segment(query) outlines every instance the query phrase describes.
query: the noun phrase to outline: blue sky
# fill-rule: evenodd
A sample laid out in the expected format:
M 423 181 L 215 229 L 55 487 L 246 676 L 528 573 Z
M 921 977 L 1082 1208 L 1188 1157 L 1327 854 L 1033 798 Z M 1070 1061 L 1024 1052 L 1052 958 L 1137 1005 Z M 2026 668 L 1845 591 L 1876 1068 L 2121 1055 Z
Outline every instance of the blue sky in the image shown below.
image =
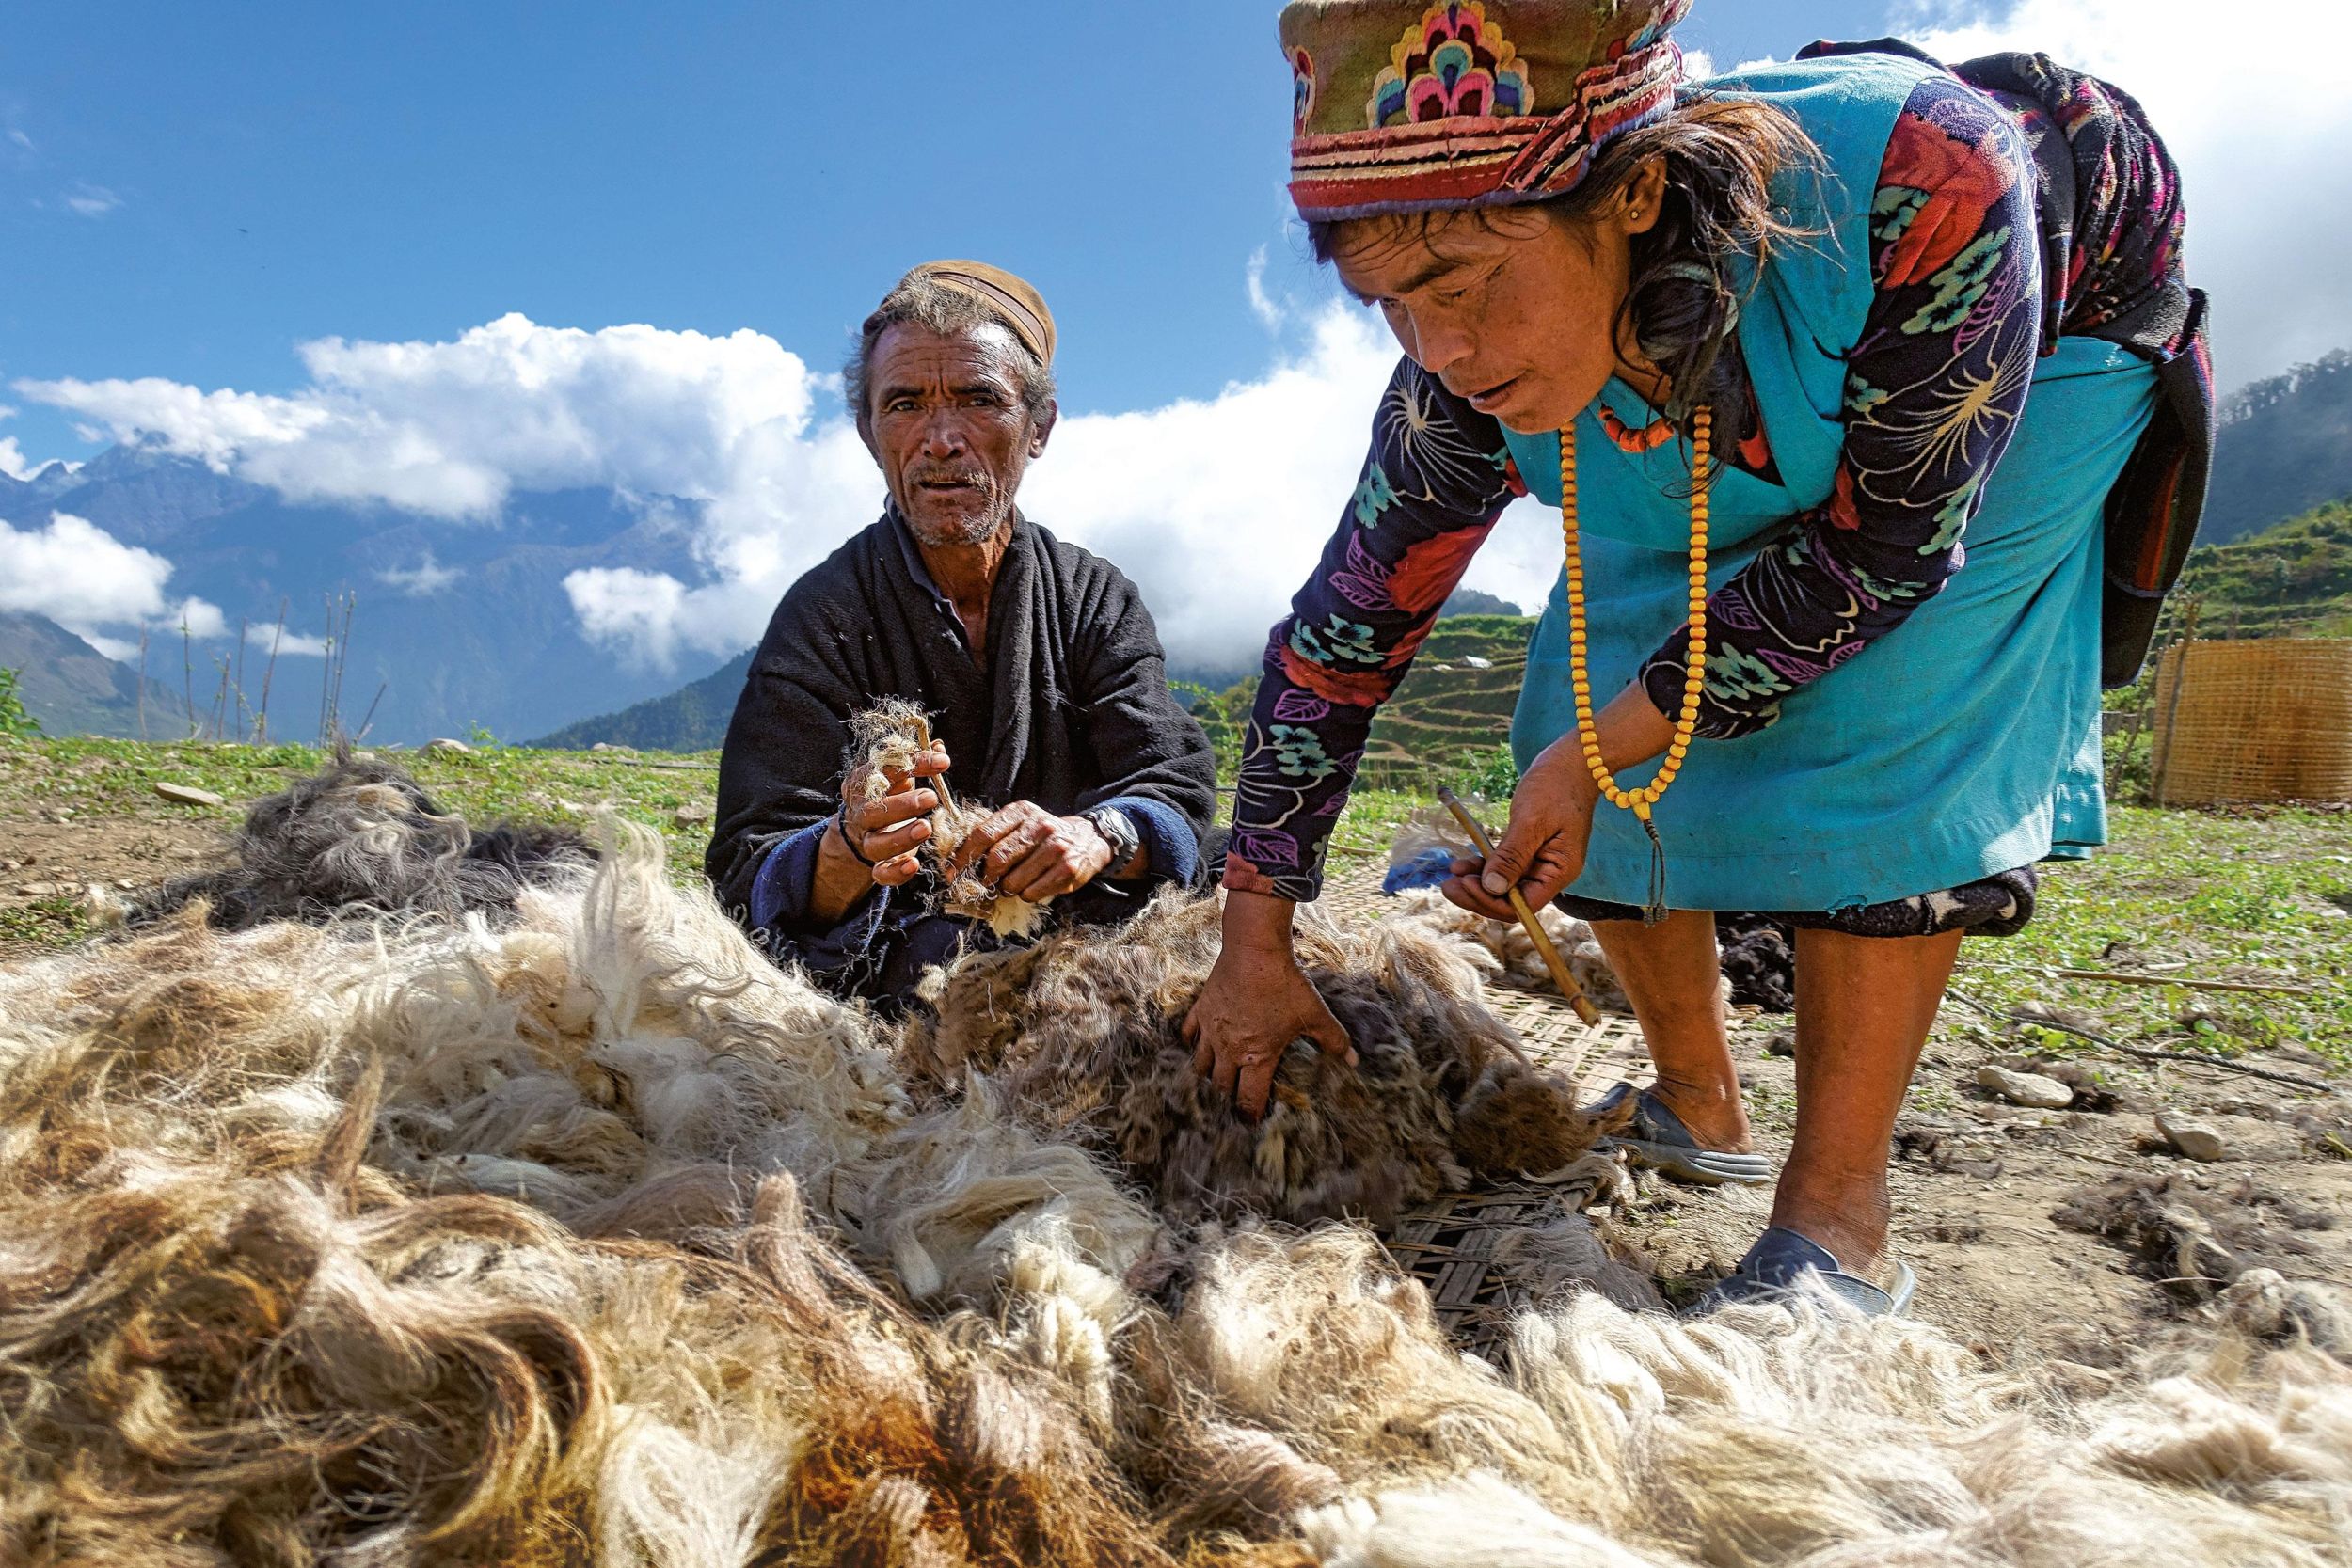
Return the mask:
M 1212 392 L 1264 361 L 1263 329 L 1246 306 L 1245 265 L 1263 245 L 1274 291 L 1319 289 L 1287 229 L 1282 182 L 1288 94 L 1267 0 L 1185 0 L 1181 4 L 107 4 L 35 0 L 0 24 L 0 378 L 164 376 L 199 386 L 280 390 L 301 378 L 292 345 L 317 337 L 440 340 L 512 310 L 542 323 L 594 327 L 630 321 L 721 333 L 750 325 L 828 365 L 852 325 L 903 266 L 935 254 L 980 254 L 1032 276 L 1065 320 L 1067 398 L 1073 408 L 1132 407 Z M 1702 0 L 1686 37 L 1725 61 L 1883 29 L 1887 7 L 1873 0 Z M 62 415 L 25 406 L 9 427 L 29 455 L 80 454 Z

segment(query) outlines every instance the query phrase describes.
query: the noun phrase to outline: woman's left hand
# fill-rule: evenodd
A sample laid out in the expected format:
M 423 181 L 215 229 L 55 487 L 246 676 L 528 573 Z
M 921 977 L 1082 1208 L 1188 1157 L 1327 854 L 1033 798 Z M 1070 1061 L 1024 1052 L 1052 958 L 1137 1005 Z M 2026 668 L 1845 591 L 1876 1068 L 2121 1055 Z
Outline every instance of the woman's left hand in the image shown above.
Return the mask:
M 1508 827 L 1490 858 L 1455 861 L 1454 877 L 1442 886 L 1444 896 L 1460 907 L 1500 921 L 1517 920 L 1507 894 L 1516 884 L 1533 908 L 1542 908 L 1581 874 L 1587 852 L 1598 792 L 1586 768 L 1575 732 L 1543 751 L 1520 781 L 1513 795 Z

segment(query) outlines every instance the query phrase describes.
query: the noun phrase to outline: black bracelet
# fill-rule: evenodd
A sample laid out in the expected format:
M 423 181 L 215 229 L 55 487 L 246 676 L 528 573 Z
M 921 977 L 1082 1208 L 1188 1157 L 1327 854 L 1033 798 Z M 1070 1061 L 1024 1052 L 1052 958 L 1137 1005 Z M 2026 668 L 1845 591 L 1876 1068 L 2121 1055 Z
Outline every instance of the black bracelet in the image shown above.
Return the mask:
M 875 869 L 877 863 L 866 858 L 862 852 L 847 827 L 846 818 L 847 801 L 835 813 L 833 822 L 838 835 L 848 851 L 862 866 L 869 870 Z

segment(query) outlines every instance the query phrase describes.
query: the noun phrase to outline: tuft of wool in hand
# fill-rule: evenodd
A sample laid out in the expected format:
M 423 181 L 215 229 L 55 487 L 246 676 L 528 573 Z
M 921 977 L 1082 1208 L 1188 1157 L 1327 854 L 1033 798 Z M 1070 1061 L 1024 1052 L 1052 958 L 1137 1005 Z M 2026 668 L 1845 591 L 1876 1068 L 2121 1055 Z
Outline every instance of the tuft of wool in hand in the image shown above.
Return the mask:
M 974 864 L 950 877 L 946 865 L 961 844 L 992 813 L 985 808 L 954 800 L 943 778 L 931 784 L 942 802 L 927 819 L 932 834 L 917 853 L 943 883 L 938 906 L 946 913 L 981 922 L 999 937 L 1028 938 L 1042 927 L 1045 904 L 996 893 Z M 888 699 L 851 718 L 849 766 L 853 776 L 863 769 L 866 800 L 880 800 L 890 791 L 884 769 L 907 772 L 930 743 L 929 719 L 919 707 L 901 699 Z

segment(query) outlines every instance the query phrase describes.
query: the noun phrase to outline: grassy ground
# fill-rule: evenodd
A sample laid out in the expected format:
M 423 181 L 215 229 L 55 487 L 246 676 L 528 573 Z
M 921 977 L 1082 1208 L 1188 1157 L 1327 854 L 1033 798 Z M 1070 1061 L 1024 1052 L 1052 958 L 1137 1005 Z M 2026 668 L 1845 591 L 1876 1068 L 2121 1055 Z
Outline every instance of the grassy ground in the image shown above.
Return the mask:
M 2006 1014 L 2028 1002 L 2088 1013 L 2106 1037 L 2151 1048 L 2232 1053 L 2292 1045 L 2352 1067 L 2352 815 L 2294 809 L 2227 814 L 2122 807 L 2111 812 L 2109 847 L 2091 862 L 2046 865 L 2037 919 L 2016 939 L 1968 942 L 1955 987 L 1966 999 L 1947 1019 L 1986 1036 L 2009 1036 Z M 1426 798 L 1400 791 L 1363 791 L 1354 799 L 1334 837 L 1337 856 L 1384 854 L 1396 828 Z M 2177 986 L 2148 988 L 2059 978 L 2059 969 L 2177 973 L 2188 978 L 2281 983 L 2311 994 L 2206 992 Z M 2032 1042 L 2038 1053 L 2070 1057 L 2097 1053 L 2091 1042 L 2055 1029 L 2040 1029 Z M 1968 1025 L 1969 1002 L 2000 1018 Z
M 2109 1037 L 2155 1048 L 2232 1053 L 2296 1046 L 2340 1065 L 2352 1065 L 2352 816 L 2298 810 L 2223 815 L 2125 807 L 2114 812 L 2109 848 L 2090 863 L 2049 867 L 2037 921 L 2016 939 L 1968 943 L 1958 990 L 1994 1012 L 2028 1001 L 2090 1012 Z M 2167 971 L 2193 977 L 2287 985 L 2298 991 L 2247 993 L 2122 986 L 2060 978 L 2057 970 Z M 2043 1028 L 2037 1049 L 2066 1056 L 2096 1050 L 2079 1037 Z
M 62 819 L 112 832 L 144 832 L 157 847 L 187 829 L 232 830 L 252 800 L 278 790 L 321 765 L 325 755 L 312 747 L 190 743 L 167 745 L 80 738 L 0 742 L 0 865 L 22 855 L 10 847 L 9 821 L 30 818 L 32 827 Z M 679 808 L 709 807 L 716 790 L 716 754 L 638 758 L 611 754 L 487 748 L 469 752 L 390 752 L 445 807 L 478 822 L 507 816 L 589 826 L 603 808 L 662 832 L 675 878 L 699 876 L 708 820 L 680 822 Z M 49 883 L 67 873 L 52 861 L 0 871 L 0 958 L 27 948 L 65 945 L 87 932 L 81 879 L 53 894 L 30 899 L 10 896 L 19 886 Z M 157 783 L 187 784 L 217 794 L 227 802 L 219 808 L 168 805 L 153 794 Z

